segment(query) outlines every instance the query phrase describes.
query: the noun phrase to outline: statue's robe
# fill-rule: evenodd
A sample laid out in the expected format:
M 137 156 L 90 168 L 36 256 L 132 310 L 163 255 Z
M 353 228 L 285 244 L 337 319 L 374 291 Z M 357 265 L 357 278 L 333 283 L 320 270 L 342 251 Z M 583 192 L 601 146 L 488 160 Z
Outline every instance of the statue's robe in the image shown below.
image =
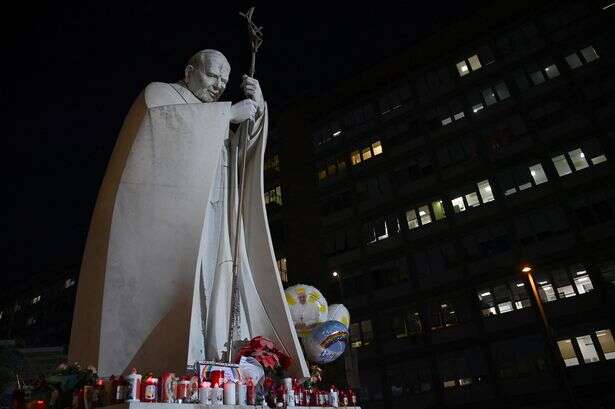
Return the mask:
M 219 360 L 226 349 L 231 304 L 232 250 L 238 201 L 238 165 L 242 158 L 236 142 L 248 132 L 251 137 L 248 147 L 242 216 L 239 233 L 241 316 L 240 340 L 260 335 L 271 339 L 294 360 L 289 372 L 297 377 L 308 376 L 308 371 L 284 296 L 269 232 L 263 194 L 263 162 L 267 133 L 267 109 L 254 124 L 241 124 L 235 137 L 229 128 L 231 102 L 201 103 L 188 89 L 178 84 L 151 83 L 135 101 L 122 127 L 102 184 L 92 218 L 81 268 L 69 350 L 69 361 L 95 365 L 102 376 L 125 373 L 134 366 L 141 372 L 182 371 L 197 360 Z

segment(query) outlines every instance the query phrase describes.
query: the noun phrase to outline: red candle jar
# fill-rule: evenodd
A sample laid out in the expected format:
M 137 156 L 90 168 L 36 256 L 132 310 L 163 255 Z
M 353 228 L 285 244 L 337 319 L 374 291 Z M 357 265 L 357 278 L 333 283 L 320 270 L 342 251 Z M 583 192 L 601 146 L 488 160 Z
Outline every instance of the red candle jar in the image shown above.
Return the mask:
M 144 402 L 157 402 L 158 392 L 158 379 L 151 376 L 151 375 L 146 378 L 144 385 L 143 395 L 142 400 Z
M 224 383 L 225 375 L 223 370 L 212 370 L 210 374 L 210 381 L 212 385 L 216 384 L 221 385 Z
M 178 382 L 177 391 L 177 400 L 181 402 L 186 403 L 188 399 L 189 394 L 190 382 L 186 377 L 182 377 L 180 381 Z

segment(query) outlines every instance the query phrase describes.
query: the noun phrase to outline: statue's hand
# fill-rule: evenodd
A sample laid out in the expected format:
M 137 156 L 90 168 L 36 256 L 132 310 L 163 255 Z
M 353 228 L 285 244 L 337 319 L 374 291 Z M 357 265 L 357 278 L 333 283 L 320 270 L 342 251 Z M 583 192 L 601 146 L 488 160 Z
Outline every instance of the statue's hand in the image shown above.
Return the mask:
M 257 104 L 258 109 L 257 116 L 259 116 L 263 113 L 265 104 L 264 103 L 264 99 L 258 80 L 255 79 L 244 74 L 243 77 L 241 86 L 244 93 L 247 98 L 254 100 Z
M 241 123 L 249 119 L 254 120 L 256 116 L 257 110 L 257 104 L 254 100 L 250 99 L 245 99 L 231 106 L 231 117 L 230 122 L 234 124 Z

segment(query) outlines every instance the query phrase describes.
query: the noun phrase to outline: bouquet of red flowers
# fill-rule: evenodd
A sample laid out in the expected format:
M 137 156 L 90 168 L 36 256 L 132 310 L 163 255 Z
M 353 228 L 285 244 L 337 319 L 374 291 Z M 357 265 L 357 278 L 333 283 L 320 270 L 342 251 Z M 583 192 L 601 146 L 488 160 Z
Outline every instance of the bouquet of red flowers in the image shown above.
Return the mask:
M 257 336 L 250 340 L 248 344 L 241 348 L 237 357 L 237 361 L 238 363 L 241 356 L 252 357 L 256 359 L 263 367 L 266 370 L 276 371 L 282 369 L 286 369 L 290 366 L 292 361 L 290 357 L 275 347 L 272 341 L 261 336 Z

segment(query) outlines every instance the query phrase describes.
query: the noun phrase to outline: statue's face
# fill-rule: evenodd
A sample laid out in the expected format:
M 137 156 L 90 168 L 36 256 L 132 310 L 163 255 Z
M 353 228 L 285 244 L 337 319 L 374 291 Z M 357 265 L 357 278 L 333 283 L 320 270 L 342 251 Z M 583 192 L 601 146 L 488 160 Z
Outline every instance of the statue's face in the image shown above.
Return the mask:
M 213 102 L 217 101 L 225 90 L 230 72 L 230 67 L 224 57 L 215 54 L 209 56 L 200 64 L 196 66 L 188 65 L 185 71 L 185 80 L 189 89 L 197 98 L 203 102 Z

